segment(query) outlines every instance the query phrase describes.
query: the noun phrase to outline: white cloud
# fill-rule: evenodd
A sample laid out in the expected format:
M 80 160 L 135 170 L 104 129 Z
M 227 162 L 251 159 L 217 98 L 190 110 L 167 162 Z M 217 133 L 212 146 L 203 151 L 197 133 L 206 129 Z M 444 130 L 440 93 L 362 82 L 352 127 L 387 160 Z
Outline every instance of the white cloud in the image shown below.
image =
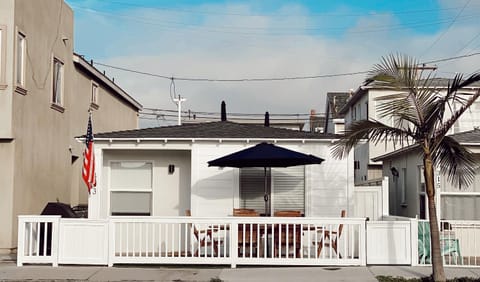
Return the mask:
M 414 29 L 396 29 L 379 32 L 363 32 L 374 28 L 398 26 L 399 20 L 390 14 L 371 14 L 359 19 L 344 33 L 332 28 L 342 26 L 342 20 L 331 22 L 327 18 L 309 15 L 305 8 L 299 5 L 281 6 L 277 12 L 295 14 L 287 17 L 267 16 L 244 17 L 237 14 L 255 14 L 247 3 L 242 5 L 204 6 L 202 10 L 223 11 L 221 15 L 213 13 L 197 15 L 193 19 L 191 14 L 142 8 L 133 9 L 119 17 L 96 13 L 80 13 L 76 15 L 77 51 L 104 63 L 169 76 L 226 79 L 299 76 L 345 73 L 367 70 L 384 55 L 397 52 L 420 56 L 443 31 L 431 35 L 417 34 Z M 329 91 L 346 91 L 357 88 L 363 81 L 365 75 L 357 75 L 307 80 L 268 82 L 240 82 L 236 83 L 175 81 L 177 93 L 188 99 L 183 108 L 198 111 L 219 111 L 221 101 L 226 100 L 228 112 L 264 113 L 308 113 L 312 108 L 324 113 L 325 94 Z M 170 81 L 107 69 L 107 74 L 115 77 L 115 81 L 145 106 L 167 109 L 175 109 L 169 95 Z M 432 59 L 452 56 L 478 32 L 479 27 L 466 20 L 454 24 L 437 46 L 433 46 L 422 59 Z M 451 72 L 469 72 L 478 68 L 480 56 L 467 59 L 438 64 Z M 325 30 L 309 30 L 313 27 L 325 27 Z M 292 27 L 289 29 L 279 29 L 279 27 Z M 293 35 L 271 35 L 278 33 Z M 480 45 L 480 38 L 475 43 Z M 332 36 L 336 32 L 340 34 Z

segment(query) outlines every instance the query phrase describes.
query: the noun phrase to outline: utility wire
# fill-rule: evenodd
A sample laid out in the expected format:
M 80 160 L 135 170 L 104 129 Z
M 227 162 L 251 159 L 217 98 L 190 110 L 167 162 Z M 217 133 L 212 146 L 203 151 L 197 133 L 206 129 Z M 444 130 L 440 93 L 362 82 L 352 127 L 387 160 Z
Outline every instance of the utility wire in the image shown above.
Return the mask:
M 195 116 L 195 118 L 192 117 L 184 114 L 180 117 L 185 120 L 219 120 L 222 118 L 219 116 Z M 138 118 L 151 119 L 165 119 L 165 117 L 178 117 L 178 115 L 171 114 L 153 115 L 142 113 L 141 114 L 143 115 Z M 260 117 L 256 118 L 248 117 L 249 118 L 243 117 L 233 116 L 229 114 L 228 120 L 235 120 L 256 121 L 263 121 L 265 117 Z M 283 121 L 293 121 L 304 120 L 309 119 L 309 117 L 306 117 L 302 118 L 270 118 L 270 120 Z M 156 117 L 151 117 L 154 116 Z
M 163 112 L 178 113 L 178 111 L 176 110 L 167 109 L 151 108 L 146 107 L 142 109 L 145 110 L 152 111 L 152 113 L 147 113 L 150 114 L 154 114 L 157 112 Z M 182 111 L 182 113 L 187 114 L 193 114 L 212 115 L 218 115 L 221 113 L 217 112 L 210 112 L 200 111 L 184 110 L 186 111 Z M 279 114 L 271 113 L 268 115 L 273 116 L 309 116 L 312 114 L 308 113 L 303 113 L 283 114 Z M 264 116 L 264 113 L 239 113 L 230 112 L 227 114 L 231 115 L 246 116 Z M 323 113 L 316 113 L 316 115 L 320 115 L 319 116 L 323 115 Z
M 157 74 L 121 67 L 111 65 L 97 62 L 92 62 L 96 65 L 102 66 L 114 69 L 143 75 L 171 80 L 173 81 L 173 79 L 183 81 L 206 82 L 255 82 L 276 81 L 299 80 L 316 79 L 336 77 L 349 76 L 364 74 L 370 73 L 368 71 L 364 71 L 341 73 L 334 74 L 314 75 L 284 77 L 249 78 L 227 79 L 204 78 L 192 77 L 176 77 Z M 480 51 L 475 53 L 467 54 L 458 56 L 445 58 L 423 62 L 419 64 L 428 64 L 441 62 L 459 59 L 469 57 L 480 55 Z
M 457 20 L 458 18 L 462 13 L 466 7 L 467 7 L 471 0 L 468 0 L 456 16 L 450 24 L 437 38 L 423 53 L 422 56 L 428 52 L 435 44 L 439 42 L 439 41 L 449 30 Z
M 274 16 L 277 17 L 286 17 L 299 16 L 294 14 L 288 13 L 261 13 L 256 14 L 250 13 L 242 13 L 224 12 L 208 10 L 198 10 L 178 8 L 160 7 L 155 7 L 147 6 L 139 4 L 135 4 L 131 2 L 115 1 L 110 0 L 105 2 L 127 6 L 131 6 L 141 8 L 145 8 L 157 10 L 168 11 L 179 13 L 204 14 L 212 15 L 231 16 L 254 17 Z M 429 13 L 441 11 L 456 10 L 460 9 L 460 7 L 449 7 L 451 8 L 433 9 L 407 10 L 399 11 L 380 11 L 382 12 L 396 14 L 408 14 Z M 343 17 L 347 17 L 368 16 L 368 13 L 308 13 L 308 16 L 320 16 Z
M 429 64 L 441 62 L 454 60 L 463 58 L 475 56 L 480 55 L 480 52 L 476 52 L 474 53 L 468 54 L 452 57 L 445 58 L 436 60 L 428 61 L 421 63 L 422 64 Z
M 176 80 L 185 81 L 211 82 L 247 82 L 270 81 L 297 80 L 313 79 L 344 76 L 349 76 L 368 73 L 368 71 L 354 72 L 333 74 L 321 75 L 302 76 L 284 77 L 257 78 L 251 78 L 229 79 L 200 78 L 188 77 L 174 77 L 157 74 L 135 70 L 122 67 L 115 66 L 102 63 L 92 62 L 97 65 L 128 72 L 130 72 L 148 76 L 156 77 L 171 80 L 172 78 Z
M 108 15 L 110 17 L 116 17 L 133 21 L 149 25 L 159 26 L 165 29 L 172 29 L 176 30 L 181 29 L 190 29 L 197 33 L 200 30 L 206 32 L 221 33 L 254 36 L 303 36 L 306 34 L 298 33 L 299 30 L 307 32 L 317 32 L 340 31 L 347 29 L 347 27 L 269 27 L 233 26 L 223 25 L 219 27 L 217 26 L 202 26 L 195 23 L 188 23 L 168 21 L 160 21 L 151 22 L 152 18 L 147 19 L 120 14 L 116 14 L 99 10 L 72 5 L 73 9 L 81 10 L 92 13 Z M 375 26 L 370 28 L 365 28 L 361 30 L 351 31 L 346 31 L 350 34 L 357 34 L 368 33 L 415 28 L 437 25 L 445 23 L 452 23 L 451 18 L 434 21 L 418 21 L 399 24 Z M 477 19 L 479 15 L 473 14 L 472 15 L 464 16 L 461 20 Z M 265 31 L 263 32 L 250 32 L 252 31 Z M 457 20 L 455 17 L 453 21 Z
M 480 37 L 480 32 L 475 36 L 467 43 L 455 53 L 459 54 L 457 53 L 459 53 L 465 49 L 473 42 L 479 37 Z

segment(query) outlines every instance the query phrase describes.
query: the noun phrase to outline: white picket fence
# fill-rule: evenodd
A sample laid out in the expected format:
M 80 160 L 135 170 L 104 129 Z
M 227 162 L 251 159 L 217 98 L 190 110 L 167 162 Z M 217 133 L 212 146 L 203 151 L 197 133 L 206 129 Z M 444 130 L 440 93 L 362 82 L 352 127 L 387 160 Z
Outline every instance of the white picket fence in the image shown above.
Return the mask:
M 110 265 L 123 263 L 140 264 L 225 264 L 234 267 L 241 264 L 256 265 L 366 265 L 365 234 L 365 218 L 294 218 L 272 217 L 236 217 L 214 218 L 178 217 L 114 217 L 104 220 L 76 219 L 64 219 L 57 216 L 19 216 L 19 226 L 17 264 L 20 266 L 26 263 L 71 264 L 87 264 Z
M 441 220 L 440 223 L 440 244 L 444 265 L 449 266 L 459 266 L 472 267 L 480 266 L 480 221 Z M 412 221 L 418 226 L 417 232 L 418 240 L 418 265 L 431 265 L 431 260 L 429 222 L 425 220 Z

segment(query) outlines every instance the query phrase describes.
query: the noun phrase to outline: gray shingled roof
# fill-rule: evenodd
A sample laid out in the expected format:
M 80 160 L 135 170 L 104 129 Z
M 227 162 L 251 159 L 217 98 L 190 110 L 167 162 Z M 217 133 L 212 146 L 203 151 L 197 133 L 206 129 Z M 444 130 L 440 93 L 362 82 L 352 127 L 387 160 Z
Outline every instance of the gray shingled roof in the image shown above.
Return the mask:
M 451 137 L 461 144 L 469 144 L 480 145 L 480 129 L 474 129 L 474 130 L 462 132 L 450 135 L 449 136 Z M 399 155 L 403 153 L 409 152 L 413 150 L 419 150 L 420 148 L 418 144 L 414 144 L 409 146 L 408 146 L 389 153 L 383 155 L 372 159 L 374 161 L 381 161 L 386 158 Z
M 210 138 L 253 138 L 284 139 L 330 139 L 336 137 L 333 135 L 328 135 L 278 128 L 270 127 L 266 127 L 262 125 L 242 124 L 227 121 L 225 122 L 215 122 L 192 124 L 187 124 L 179 126 L 174 126 L 160 127 L 121 131 L 100 133 L 95 133 L 95 139 L 144 138 L 148 138 L 152 139 L 157 138 Z
M 474 129 L 474 130 L 462 132 L 451 135 L 451 137 L 455 139 L 458 142 L 462 144 L 463 143 L 472 143 L 470 144 L 476 143 L 480 144 L 480 129 Z

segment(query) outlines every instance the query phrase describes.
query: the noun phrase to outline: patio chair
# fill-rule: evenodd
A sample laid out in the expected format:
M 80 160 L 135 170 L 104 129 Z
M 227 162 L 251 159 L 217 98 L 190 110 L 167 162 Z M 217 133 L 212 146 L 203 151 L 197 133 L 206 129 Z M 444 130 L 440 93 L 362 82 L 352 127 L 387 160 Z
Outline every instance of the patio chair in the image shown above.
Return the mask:
M 236 216 L 259 216 L 254 214 L 258 214 L 255 209 L 239 208 L 234 208 L 233 211 L 233 215 Z
M 223 238 L 218 236 L 214 236 L 213 232 L 217 230 L 210 228 L 204 230 L 202 229 L 197 229 L 196 225 L 192 223 L 188 223 L 189 227 L 192 231 L 195 239 L 199 244 L 194 254 L 194 257 L 198 257 L 201 249 L 204 248 L 206 253 L 209 247 L 213 249 L 214 253 L 213 256 L 218 256 L 219 252 L 218 248 L 223 245 Z M 186 209 L 185 214 L 187 216 L 191 216 L 191 211 Z
M 238 224 L 238 255 L 239 257 L 243 256 L 247 256 L 256 255 L 258 250 L 258 224 Z M 233 216 L 250 217 L 256 217 L 260 216 L 258 212 L 252 209 L 233 209 Z
M 317 244 L 317 255 L 319 258 L 323 247 L 328 247 L 332 248 L 339 258 L 342 258 L 342 256 L 338 251 L 337 246 L 338 248 L 338 242 L 341 236 L 343 229 L 343 224 L 339 224 L 338 229 L 337 231 L 329 230 L 328 230 L 324 228 L 317 229 L 319 241 L 314 241 L 314 244 Z M 341 218 L 344 218 L 346 215 L 346 210 L 342 210 L 341 213 Z
M 300 257 L 300 251 L 302 246 L 301 237 L 302 230 L 300 224 L 281 224 L 275 226 L 274 231 L 274 257 L 281 256 L 280 252 L 281 248 L 285 248 L 286 252 L 286 257 L 291 247 L 294 248 L 295 254 L 296 257 Z M 295 210 L 282 210 L 280 211 L 275 211 L 274 214 L 275 217 L 301 217 L 303 212 Z

